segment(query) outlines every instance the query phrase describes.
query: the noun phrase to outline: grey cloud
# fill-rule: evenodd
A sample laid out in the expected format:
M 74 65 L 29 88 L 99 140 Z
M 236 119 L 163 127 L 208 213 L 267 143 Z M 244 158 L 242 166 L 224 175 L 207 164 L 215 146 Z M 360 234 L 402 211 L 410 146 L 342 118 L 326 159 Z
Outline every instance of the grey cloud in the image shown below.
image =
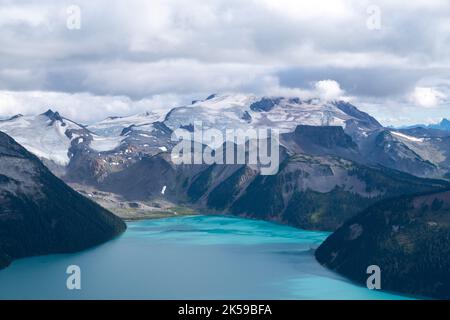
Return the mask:
M 0 90 L 75 93 L 89 93 L 93 95 L 122 96 L 137 100 L 160 94 L 186 96 L 203 95 L 209 92 L 230 91 L 263 91 L 268 78 L 278 77 L 281 87 L 310 87 L 312 82 L 329 79 L 338 81 L 347 94 L 358 98 L 397 99 L 398 103 L 405 103 L 407 95 L 420 83 L 439 88 L 450 94 L 446 81 L 449 77 L 450 57 L 449 25 L 450 3 L 439 0 L 418 0 L 406 5 L 403 1 L 373 0 L 328 1 L 246 0 L 187 0 L 74 1 L 81 7 L 82 29 L 71 31 L 66 28 L 66 6 L 73 3 L 48 0 L 25 0 L 20 2 L 0 0 Z M 374 4 L 381 9 L 382 27 L 377 32 L 366 28 L 367 7 Z
M 444 72 L 443 70 L 437 70 L 434 68 L 427 69 L 407 68 L 384 68 L 380 67 L 374 68 L 341 68 L 330 67 L 326 68 L 294 68 L 281 71 L 277 74 L 280 79 L 280 84 L 289 87 L 305 87 L 315 81 L 319 81 L 323 79 L 333 79 L 339 82 L 344 89 L 351 95 L 359 96 L 382 97 L 400 96 L 411 91 L 420 80 Z M 450 77 L 450 70 L 446 70 L 446 74 Z

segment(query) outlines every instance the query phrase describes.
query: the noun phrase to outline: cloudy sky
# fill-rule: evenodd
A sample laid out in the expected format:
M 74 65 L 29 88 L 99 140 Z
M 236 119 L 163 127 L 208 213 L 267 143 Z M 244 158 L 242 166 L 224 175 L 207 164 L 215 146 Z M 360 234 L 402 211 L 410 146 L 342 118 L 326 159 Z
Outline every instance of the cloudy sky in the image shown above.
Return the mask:
M 98 0 L 94 1 L 74 0 L 69 2 L 57 0 L 13 1 L 0 0 L 0 118 L 20 113 L 34 115 L 51 107 L 76 120 L 86 122 L 96 121 L 111 115 L 124 115 L 150 110 L 163 110 L 205 97 L 211 93 L 242 92 L 269 95 L 283 95 L 318 96 L 324 99 L 346 99 L 375 116 L 385 125 L 394 125 L 435 122 L 450 115 L 450 2 L 446 0 L 415 0 L 405 5 L 406 1 L 298 0 Z

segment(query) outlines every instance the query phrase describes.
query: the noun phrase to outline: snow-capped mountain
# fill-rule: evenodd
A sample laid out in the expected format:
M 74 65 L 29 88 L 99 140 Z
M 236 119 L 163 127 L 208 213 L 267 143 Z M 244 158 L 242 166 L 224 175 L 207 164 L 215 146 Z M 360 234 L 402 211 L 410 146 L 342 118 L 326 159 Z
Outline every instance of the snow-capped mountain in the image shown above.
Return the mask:
M 28 150 L 40 158 L 59 176 L 72 176 L 76 173 L 77 177 L 88 176 L 101 177 L 107 172 L 118 170 L 138 160 L 144 155 L 152 155 L 162 152 L 168 151 L 172 144 L 170 140 L 172 131 L 162 123 L 156 121 L 161 117 L 149 112 L 129 117 L 112 117 L 90 126 L 81 125 L 62 116 L 57 112 L 49 110 L 42 114 L 34 116 L 27 116 L 19 115 L 0 121 L 0 131 L 7 133 Z
M 0 130 L 12 136 L 26 148 L 42 159 L 49 160 L 60 166 L 67 166 L 76 152 L 97 153 L 99 158 L 107 154 L 126 155 L 126 160 L 131 160 L 137 153 L 151 155 L 170 150 L 173 144 L 170 138 L 173 130 L 180 127 L 191 128 L 195 121 L 202 121 L 205 128 L 227 129 L 276 128 L 283 132 L 293 132 L 298 125 L 303 124 L 318 126 L 342 126 L 350 131 L 354 128 L 363 132 L 381 127 L 376 120 L 352 106 L 342 102 L 324 103 L 317 100 L 303 101 L 297 98 L 265 97 L 258 97 L 254 95 L 231 94 L 227 95 L 212 95 L 205 100 L 194 102 L 192 105 L 174 108 L 161 120 L 161 115 L 150 112 L 124 117 L 110 117 L 100 122 L 89 125 L 82 125 L 70 120 L 51 110 L 36 116 L 26 116 L 18 115 L 9 119 L 0 121 Z M 103 159 L 116 164 L 119 161 Z
M 10 135 L 30 151 L 39 157 L 64 168 L 60 176 L 67 174 L 75 179 L 93 178 L 97 181 L 103 179 L 112 172 L 120 171 L 139 161 L 144 157 L 152 156 L 172 150 L 175 142 L 171 141 L 173 130 L 181 127 L 192 131 L 195 122 L 202 121 L 203 128 L 226 129 L 277 128 L 282 133 L 281 141 L 291 154 L 333 155 L 370 165 L 381 165 L 420 176 L 431 177 L 443 177 L 450 171 L 450 138 L 442 134 L 443 131 L 422 128 L 398 130 L 383 128 L 377 120 L 348 103 L 340 101 L 326 102 L 317 99 L 303 100 L 296 98 L 274 97 L 259 97 L 254 95 L 236 94 L 212 95 L 206 99 L 194 102 L 190 105 L 174 108 L 164 116 L 149 112 L 126 117 L 110 117 L 100 122 L 89 125 L 82 125 L 63 117 L 57 112 L 49 111 L 37 116 L 26 116 L 18 115 L 9 119 L 0 121 L 0 130 Z M 315 135 L 308 138 L 304 135 Z
M 110 117 L 102 121 L 86 126 L 87 129 L 91 132 L 93 137 L 92 141 L 88 146 L 95 151 L 102 152 L 112 151 L 119 148 L 126 149 L 132 145 L 147 148 L 165 149 L 164 145 L 170 140 L 165 137 L 163 142 L 158 143 L 158 135 L 160 127 L 157 121 L 161 119 L 160 115 L 150 112 L 143 113 L 126 117 Z
M 82 139 L 87 134 L 87 130 L 82 126 L 72 121 L 60 116 L 58 112 L 54 112 L 50 110 L 40 115 L 34 116 L 26 116 L 18 115 L 6 120 L 0 121 L 0 131 L 4 132 L 13 137 L 14 139 L 28 150 L 40 158 L 50 160 L 60 165 L 64 166 L 68 164 L 70 160 L 68 152 L 72 142 L 77 139 Z
M 93 149 L 101 152 L 116 150 L 120 145 L 120 149 L 131 149 L 148 154 L 157 153 L 157 151 L 167 151 L 172 142 L 170 141 L 172 130 L 159 121 L 164 119 L 164 117 L 155 113 L 149 112 L 143 113 L 126 117 L 110 117 L 100 122 L 89 125 L 87 128 L 97 136 L 89 146 Z M 99 147 L 103 141 L 108 141 L 112 144 L 108 147 L 105 142 L 105 147 L 101 151 Z
M 309 100 L 302 100 L 298 98 L 268 97 L 260 97 L 253 95 L 236 94 L 232 95 L 212 95 L 205 100 L 195 102 L 191 105 L 174 108 L 167 115 L 164 123 L 173 130 L 180 127 L 191 127 L 196 122 L 201 121 L 204 128 L 213 128 L 221 130 L 229 129 L 272 128 L 279 129 L 281 133 L 293 132 L 298 125 L 325 126 L 340 126 L 352 131 L 359 130 L 363 131 L 376 129 L 382 127 L 378 122 L 367 114 L 344 102 L 325 102 L 317 99 Z
M 103 152 L 115 149 L 121 144 L 123 137 L 107 136 L 101 136 L 93 133 L 84 126 L 62 116 L 57 112 L 49 110 L 46 112 L 36 116 L 26 116 L 18 115 L 6 120 L 0 121 L 0 131 L 4 132 L 11 136 L 29 151 L 44 160 L 48 160 L 60 166 L 67 166 L 70 162 L 72 154 L 71 150 L 74 146 L 79 145 L 87 146 L 94 151 Z

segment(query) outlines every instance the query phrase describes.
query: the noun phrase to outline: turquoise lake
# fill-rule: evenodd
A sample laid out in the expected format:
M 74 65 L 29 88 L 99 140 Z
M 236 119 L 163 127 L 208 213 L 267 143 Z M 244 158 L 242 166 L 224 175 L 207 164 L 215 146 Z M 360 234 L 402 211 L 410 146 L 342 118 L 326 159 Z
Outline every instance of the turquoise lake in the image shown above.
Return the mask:
M 313 252 L 327 237 L 329 233 L 306 231 L 267 222 L 217 216 L 190 216 L 132 222 L 128 223 L 128 230 L 124 235 L 103 245 L 77 254 L 36 257 L 19 260 L 0 272 L 0 299 L 407 299 L 402 296 L 379 291 L 374 291 L 355 285 L 321 266 L 315 261 Z M 78 265 L 81 269 L 81 290 L 71 291 L 66 288 L 66 268 L 70 265 Z

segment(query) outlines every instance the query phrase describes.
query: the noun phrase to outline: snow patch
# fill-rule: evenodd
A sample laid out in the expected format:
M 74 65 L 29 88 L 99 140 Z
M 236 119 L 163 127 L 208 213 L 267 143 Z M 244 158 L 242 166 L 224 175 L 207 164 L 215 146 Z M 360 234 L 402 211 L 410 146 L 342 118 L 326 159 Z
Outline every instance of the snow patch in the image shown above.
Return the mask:
M 93 139 L 90 145 L 91 148 L 96 151 L 100 152 L 104 152 L 111 151 L 117 148 L 121 143 L 123 139 L 123 137 L 107 137 L 93 136 Z
M 418 138 L 411 136 L 403 134 L 399 132 L 391 131 L 392 134 L 398 137 L 408 140 L 412 142 L 422 142 L 425 140 L 422 138 Z

